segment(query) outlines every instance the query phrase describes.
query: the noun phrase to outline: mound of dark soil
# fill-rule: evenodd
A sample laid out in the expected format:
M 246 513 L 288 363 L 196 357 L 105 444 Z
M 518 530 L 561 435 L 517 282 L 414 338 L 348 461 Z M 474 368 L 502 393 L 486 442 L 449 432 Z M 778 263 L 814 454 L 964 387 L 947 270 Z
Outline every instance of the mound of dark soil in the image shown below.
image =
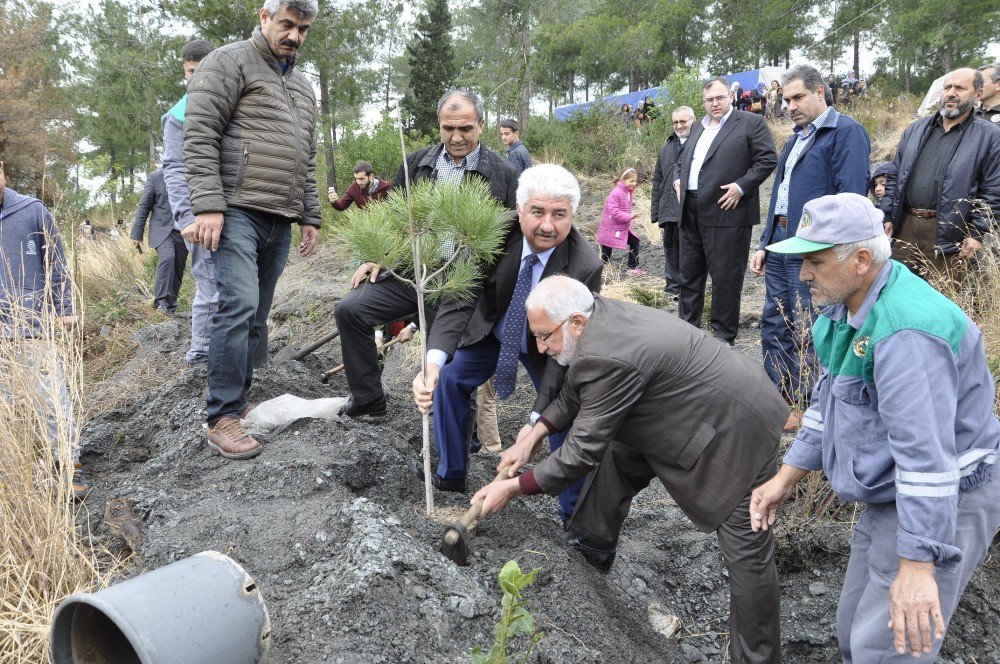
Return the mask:
M 88 422 L 82 441 L 96 488 L 87 501 L 94 533 L 114 549 L 124 546 L 100 520 L 107 499 L 130 498 L 149 536 L 131 571 L 137 574 L 206 549 L 222 551 L 237 559 L 258 582 L 271 614 L 274 636 L 269 661 L 287 663 L 462 662 L 476 645 L 488 650 L 499 611 L 498 573 L 505 561 L 516 559 L 523 569 L 542 568 L 538 581 L 527 592 L 531 611 L 546 634 L 531 661 L 556 663 L 727 662 L 729 580 L 714 536 L 697 532 L 657 482 L 637 497 L 623 533 L 617 561 L 610 575 L 601 576 L 564 543 L 552 497 L 522 498 L 500 515 L 481 522 L 468 567 L 457 567 L 438 552 L 445 526 L 466 508 L 468 496 L 437 492 L 438 517 L 423 517 L 423 486 L 406 468 L 420 453 L 420 419 L 409 398 L 409 383 L 415 371 L 412 349 L 395 348 L 387 359 L 384 380 L 390 391 L 388 416 L 380 422 L 302 420 L 270 439 L 262 454 L 252 461 L 232 462 L 211 454 L 204 442 L 204 374 L 183 364 L 184 325 L 170 321 L 140 332 L 140 353 L 152 354 L 161 383 L 144 387 L 123 383 L 120 406 Z M 830 662 L 839 660 L 835 637 L 836 605 L 848 554 L 849 523 L 831 523 L 780 537 L 783 654 L 786 662 Z M 941 662 L 1000 662 L 999 564 L 990 558 L 975 575 L 946 638 Z M 310 335 L 318 338 L 330 324 L 328 314 L 351 270 L 333 275 L 323 258 L 291 266 L 283 279 L 272 337 L 272 355 L 287 342 L 292 319 L 323 313 Z M 339 362 L 339 346 L 335 343 L 302 361 L 273 365 L 258 373 L 251 397 L 255 403 L 288 392 L 304 397 L 347 396 L 342 375 L 322 386 L 317 374 Z M 500 411 L 501 432 L 506 443 L 512 442 L 534 395 L 526 383 Z M 759 356 L 754 320 L 762 295 L 762 282 L 748 278 L 741 349 Z M 482 453 L 471 460 L 470 490 L 492 479 L 498 456 Z M 605 192 L 588 192 L 579 220 L 592 229 Z M 678 635 L 669 639 L 656 630 L 660 614 L 675 614 L 683 623 Z M 662 268 L 662 252 L 655 244 L 645 246 L 646 268 L 654 277 Z

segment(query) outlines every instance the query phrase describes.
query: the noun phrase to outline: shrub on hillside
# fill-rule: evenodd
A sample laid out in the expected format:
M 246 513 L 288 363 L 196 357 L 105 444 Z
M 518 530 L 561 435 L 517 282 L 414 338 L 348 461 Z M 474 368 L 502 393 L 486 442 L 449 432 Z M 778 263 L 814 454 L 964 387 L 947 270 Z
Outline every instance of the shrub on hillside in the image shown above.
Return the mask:
M 634 167 L 646 175 L 652 171 L 659 149 L 667 135 L 664 130 L 665 121 L 661 119 L 647 124 L 640 129 L 626 123 L 611 108 L 598 108 L 584 114 L 578 114 L 563 122 L 538 116 L 531 119 L 530 130 L 522 138 L 537 163 L 544 161 L 561 163 L 573 173 L 593 175 L 616 175 L 627 167 Z

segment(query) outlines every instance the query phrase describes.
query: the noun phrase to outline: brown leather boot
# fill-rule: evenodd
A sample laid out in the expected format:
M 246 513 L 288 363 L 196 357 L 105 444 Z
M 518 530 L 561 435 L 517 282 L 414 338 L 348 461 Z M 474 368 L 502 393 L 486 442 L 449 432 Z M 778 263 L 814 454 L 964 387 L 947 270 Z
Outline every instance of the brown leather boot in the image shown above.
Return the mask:
M 243 428 L 238 419 L 231 417 L 221 417 L 214 426 L 208 426 L 208 445 L 225 458 L 239 460 L 252 458 L 258 455 L 262 450 L 260 443 L 248 434 Z
M 78 462 L 73 464 L 72 485 L 72 489 L 75 499 L 80 500 L 84 500 L 91 489 L 91 487 L 85 475 L 82 463 Z

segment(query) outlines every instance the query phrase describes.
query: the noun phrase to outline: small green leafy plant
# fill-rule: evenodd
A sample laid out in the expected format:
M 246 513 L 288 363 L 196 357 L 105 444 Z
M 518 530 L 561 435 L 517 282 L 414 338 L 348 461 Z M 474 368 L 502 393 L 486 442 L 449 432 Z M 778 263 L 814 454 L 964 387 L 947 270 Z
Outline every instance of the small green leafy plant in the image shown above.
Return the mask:
M 484 654 L 479 646 L 472 650 L 472 663 L 477 664 L 506 664 L 519 658 L 519 662 L 528 662 L 532 649 L 544 637 L 544 633 L 536 630 L 535 619 L 525 607 L 526 603 L 522 597 L 522 590 L 535 581 L 540 568 L 536 568 L 527 574 L 523 574 L 517 562 L 512 560 L 504 565 L 499 575 L 499 582 L 503 591 L 500 620 L 494 625 L 494 642 L 490 650 Z M 511 648 L 517 648 L 526 642 L 525 650 L 515 650 L 508 652 Z

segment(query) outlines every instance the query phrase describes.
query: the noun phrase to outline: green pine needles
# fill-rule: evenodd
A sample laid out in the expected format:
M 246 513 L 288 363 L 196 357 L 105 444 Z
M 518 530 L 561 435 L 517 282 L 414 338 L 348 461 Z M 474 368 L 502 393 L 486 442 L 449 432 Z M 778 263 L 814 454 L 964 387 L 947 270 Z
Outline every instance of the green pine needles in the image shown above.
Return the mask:
M 533 648 L 544 637 L 544 633 L 536 630 L 535 619 L 525 607 L 527 603 L 522 599 L 522 590 L 536 581 L 540 568 L 536 568 L 527 574 L 523 574 L 517 562 L 512 560 L 506 563 L 499 574 L 499 582 L 503 591 L 500 620 L 494 625 L 494 642 L 490 650 L 484 655 L 479 647 L 474 648 L 471 655 L 473 664 L 508 664 L 518 658 L 521 663 L 528 662 Z M 513 647 L 519 647 L 523 642 L 524 650 L 508 651 Z
M 385 200 L 369 203 L 363 211 L 353 207 L 347 211 L 345 222 L 334 231 L 360 260 L 376 263 L 402 280 L 415 285 L 415 281 L 423 281 L 423 292 L 433 301 L 443 297 L 461 300 L 471 298 L 486 266 L 491 265 L 500 252 L 512 214 L 491 195 L 488 184 L 478 178 L 470 178 L 459 187 L 422 181 L 410 187 L 413 215 L 413 230 L 425 270 L 414 271 L 414 253 L 405 192 L 402 188 L 393 190 Z

